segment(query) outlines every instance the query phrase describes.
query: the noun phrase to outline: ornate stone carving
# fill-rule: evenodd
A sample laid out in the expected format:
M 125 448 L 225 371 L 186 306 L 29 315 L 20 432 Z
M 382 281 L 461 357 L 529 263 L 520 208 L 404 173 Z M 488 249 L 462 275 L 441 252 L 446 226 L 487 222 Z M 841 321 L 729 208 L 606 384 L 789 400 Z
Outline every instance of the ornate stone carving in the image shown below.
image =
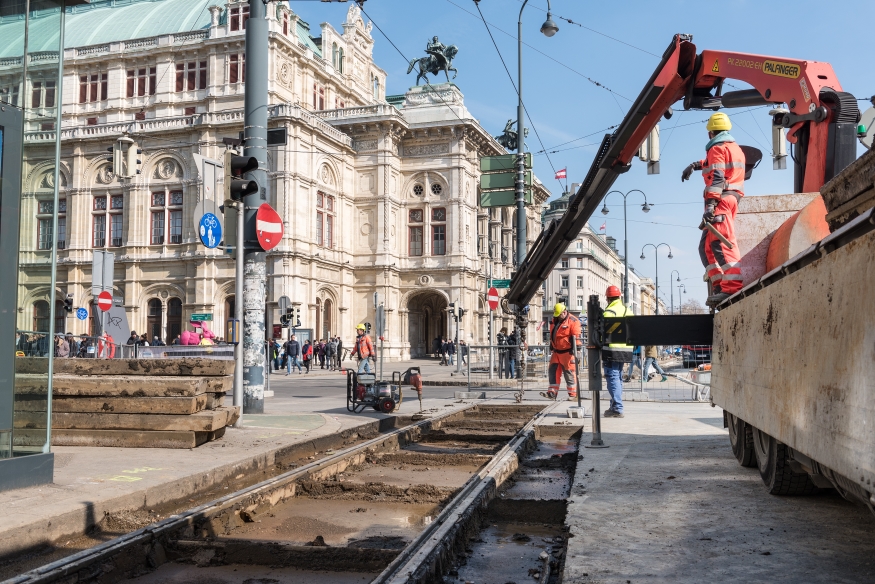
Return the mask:
M 335 182 L 334 173 L 327 164 L 323 164 L 319 172 L 318 176 L 320 181 L 324 184 L 330 186 L 334 186 Z
M 412 145 L 404 147 L 404 156 L 423 156 L 443 154 L 449 153 L 450 148 L 450 144 L 448 143 L 440 143 L 420 145 Z
M 112 165 L 106 164 L 98 169 L 96 172 L 96 181 L 101 184 L 110 184 L 115 180 L 115 176 L 112 170 Z
M 169 158 L 165 158 L 158 162 L 156 166 L 155 175 L 156 178 L 167 180 L 179 174 L 179 167 L 175 160 Z
M 405 96 L 407 106 L 432 105 L 462 104 L 462 97 L 460 92 L 451 88 L 446 89 L 440 89 L 434 90 L 430 89 L 416 92 L 408 92 Z M 438 87 L 448 87 L 445 85 Z
M 352 25 L 356 24 L 357 20 L 359 19 L 361 14 L 361 10 L 358 5 L 353 3 L 349 7 L 346 20 L 346 24 Z
M 286 86 L 290 86 L 291 73 L 291 69 L 288 63 L 284 63 L 280 66 L 279 73 L 279 78 L 281 83 Z
M 378 140 L 375 139 L 371 140 L 354 140 L 352 145 L 353 149 L 358 152 L 376 150 L 378 146 Z
M 418 279 L 418 283 L 423 286 L 432 284 L 432 280 L 431 276 L 425 275 L 421 275 Z

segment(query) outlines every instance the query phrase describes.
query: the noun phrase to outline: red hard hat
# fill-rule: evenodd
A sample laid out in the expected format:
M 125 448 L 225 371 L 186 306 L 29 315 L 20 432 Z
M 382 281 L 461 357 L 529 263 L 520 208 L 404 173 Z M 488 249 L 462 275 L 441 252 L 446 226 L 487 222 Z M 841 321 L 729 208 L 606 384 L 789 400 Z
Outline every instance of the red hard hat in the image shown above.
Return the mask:
M 616 286 L 608 286 L 606 293 L 606 297 L 611 298 L 619 298 L 621 295 L 620 289 Z

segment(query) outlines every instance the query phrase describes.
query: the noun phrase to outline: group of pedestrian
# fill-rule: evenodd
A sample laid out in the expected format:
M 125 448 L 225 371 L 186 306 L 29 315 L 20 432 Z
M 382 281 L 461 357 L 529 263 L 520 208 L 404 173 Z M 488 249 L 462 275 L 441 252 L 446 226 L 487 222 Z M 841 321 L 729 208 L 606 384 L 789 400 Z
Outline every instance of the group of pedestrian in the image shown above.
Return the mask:
M 311 368 L 318 366 L 322 369 L 333 371 L 341 369 L 343 357 L 343 344 L 339 335 L 332 337 L 327 340 L 323 339 L 311 343 L 309 339 L 305 341 L 303 345 L 297 340 L 297 335 L 291 335 L 289 339 L 282 344 L 279 339 L 268 340 L 268 348 L 275 372 L 285 369 L 288 376 L 296 369 L 299 374 L 309 373 Z
M 636 365 L 640 373 L 642 373 L 642 378 L 646 381 L 651 381 L 657 374 L 661 376 L 660 382 L 667 382 L 667 376 L 665 372 L 659 364 L 658 359 L 659 352 L 656 346 L 651 345 L 644 347 L 645 360 L 642 370 L 641 356 L 642 346 L 635 347 L 632 352 L 632 360 L 629 364 L 628 372 L 624 375 L 623 380 L 625 383 L 631 381 Z M 650 375 L 649 370 L 652 364 L 656 372 Z
M 47 357 L 50 349 L 55 358 L 115 358 L 117 345 L 110 334 L 105 332 L 100 337 L 76 336 L 71 333 L 59 333 L 54 336 L 54 342 L 50 343 L 49 335 L 41 334 L 31 334 L 18 332 L 16 343 L 16 352 L 17 356 L 40 357 Z
M 496 337 L 496 343 L 499 347 L 498 352 L 498 374 L 499 378 L 515 379 L 519 373 L 521 376 L 521 371 L 519 367 L 521 351 L 520 350 L 520 343 L 516 331 L 509 334 L 507 327 L 502 327 Z
M 460 340 L 458 343 L 453 339 L 448 339 L 440 337 L 436 337 L 433 341 L 432 351 L 435 357 L 440 359 L 439 365 L 446 366 L 451 366 L 455 365 L 455 358 L 457 354 L 463 365 L 467 363 L 468 357 L 468 347 L 464 340 Z

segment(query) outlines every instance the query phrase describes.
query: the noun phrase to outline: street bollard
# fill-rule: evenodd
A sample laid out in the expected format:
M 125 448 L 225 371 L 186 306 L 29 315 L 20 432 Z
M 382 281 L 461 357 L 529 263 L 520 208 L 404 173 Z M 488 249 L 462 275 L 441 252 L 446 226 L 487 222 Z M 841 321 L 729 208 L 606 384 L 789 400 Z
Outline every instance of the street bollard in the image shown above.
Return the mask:
M 598 329 L 601 315 L 601 309 L 599 303 L 599 297 L 591 294 L 587 307 L 588 343 L 587 347 L 589 366 L 589 372 L 588 379 L 593 401 L 592 420 L 593 426 L 591 443 L 585 448 L 607 448 L 602 439 L 600 423 L 600 394 L 602 383 L 601 341 Z

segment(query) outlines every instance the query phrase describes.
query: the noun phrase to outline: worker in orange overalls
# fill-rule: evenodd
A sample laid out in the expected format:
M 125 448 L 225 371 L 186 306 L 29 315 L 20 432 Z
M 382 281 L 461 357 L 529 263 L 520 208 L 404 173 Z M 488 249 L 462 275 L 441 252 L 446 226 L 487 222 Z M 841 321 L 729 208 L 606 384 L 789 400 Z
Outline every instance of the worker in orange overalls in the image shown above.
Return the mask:
M 560 302 L 555 305 L 553 324 L 550 334 L 551 359 L 548 371 L 549 386 L 547 392 L 540 395 L 552 399 L 557 399 L 559 389 L 560 369 L 564 377 L 569 400 L 577 398 L 577 391 L 576 364 L 574 350 L 576 343 L 581 334 L 581 324 L 578 318 L 568 312 L 566 305 Z
M 710 140 L 706 145 L 706 159 L 692 163 L 683 171 L 682 182 L 689 179 L 694 170 L 701 170 L 706 185 L 704 193 L 705 205 L 704 221 L 711 224 L 732 244 L 731 248 L 727 246 L 708 229 L 704 229 L 699 247 L 700 258 L 705 267 L 712 285 L 712 293 L 707 300 L 708 306 L 715 306 L 743 287 L 740 263 L 741 258 L 735 236 L 734 223 L 740 199 L 744 196 L 745 155 L 729 133 L 731 122 L 726 114 L 717 112 L 711 116 L 706 126 Z
M 356 326 L 356 338 L 353 350 L 351 354 L 352 357 L 358 357 L 359 361 L 359 365 L 357 371 L 358 374 L 365 373 L 371 373 L 370 358 L 375 358 L 374 348 L 370 338 L 366 331 L 366 327 L 363 323 Z

